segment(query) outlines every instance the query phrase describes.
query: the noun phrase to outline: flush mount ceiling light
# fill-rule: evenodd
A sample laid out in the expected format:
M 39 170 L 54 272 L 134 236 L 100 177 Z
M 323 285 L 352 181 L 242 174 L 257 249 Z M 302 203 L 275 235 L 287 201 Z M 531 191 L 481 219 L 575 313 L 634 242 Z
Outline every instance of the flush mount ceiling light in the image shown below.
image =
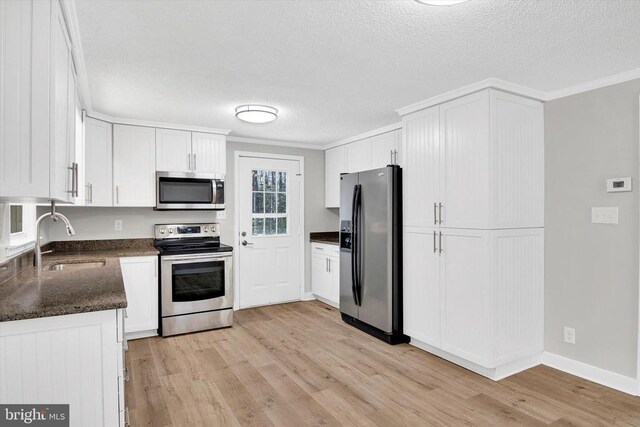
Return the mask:
M 428 5 L 435 6 L 450 6 L 458 4 L 463 3 L 470 0 L 416 0 L 417 2 Z
M 278 110 L 273 107 L 261 105 L 242 105 L 235 108 L 236 117 L 244 121 L 258 124 L 271 122 L 277 118 Z

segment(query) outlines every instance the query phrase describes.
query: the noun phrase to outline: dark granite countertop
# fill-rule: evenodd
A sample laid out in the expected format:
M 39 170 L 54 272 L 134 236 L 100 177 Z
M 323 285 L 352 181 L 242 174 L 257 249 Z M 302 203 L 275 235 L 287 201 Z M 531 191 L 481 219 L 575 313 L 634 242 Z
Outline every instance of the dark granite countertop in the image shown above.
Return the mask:
M 35 267 L 29 266 L 0 284 L 0 322 L 124 308 L 128 306 L 118 257 L 155 255 L 159 252 L 152 246 L 150 239 L 136 239 L 138 244 L 109 245 L 106 240 L 101 245 L 91 241 L 64 246 L 64 242 L 56 242 L 49 245 L 47 249 L 53 248 L 53 253 L 43 255 L 43 270 L 39 278 Z M 106 265 L 99 267 L 79 267 L 53 271 L 47 270 L 50 265 L 61 262 L 70 263 L 86 262 L 89 261 L 103 261 Z M 60 250 L 61 248 L 70 249 L 69 251 Z
M 326 244 L 339 245 L 339 232 L 335 231 L 336 232 L 310 232 L 310 241 L 313 242 Z

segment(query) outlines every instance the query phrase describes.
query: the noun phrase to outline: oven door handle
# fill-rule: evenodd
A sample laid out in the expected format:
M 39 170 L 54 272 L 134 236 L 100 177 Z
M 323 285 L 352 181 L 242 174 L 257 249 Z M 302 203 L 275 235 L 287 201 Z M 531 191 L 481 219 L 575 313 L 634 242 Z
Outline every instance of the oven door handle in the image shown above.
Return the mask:
M 175 261 L 190 260 L 213 259 L 217 259 L 227 257 L 231 258 L 232 256 L 229 252 L 224 254 L 190 254 L 170 256 L 162 256 L 161 259 L 163 261 Z

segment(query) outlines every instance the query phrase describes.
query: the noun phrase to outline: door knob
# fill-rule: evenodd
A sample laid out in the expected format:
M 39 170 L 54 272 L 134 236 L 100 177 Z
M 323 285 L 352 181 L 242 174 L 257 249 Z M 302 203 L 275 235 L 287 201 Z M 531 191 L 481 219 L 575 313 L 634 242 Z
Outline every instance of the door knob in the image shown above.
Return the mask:
M 242 246 L 248 246 L 248 245 L 252 246 L 254 244 L 249 242 L 248 242 L 245 240 L 244 240 L 241 242 Z

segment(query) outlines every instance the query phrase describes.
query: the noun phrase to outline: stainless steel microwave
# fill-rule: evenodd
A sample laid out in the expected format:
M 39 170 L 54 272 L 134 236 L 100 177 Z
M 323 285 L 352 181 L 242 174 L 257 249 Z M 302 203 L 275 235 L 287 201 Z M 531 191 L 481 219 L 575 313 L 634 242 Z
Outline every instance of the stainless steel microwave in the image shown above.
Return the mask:
M 224 193 L 224 175 L 218 174 L 210 174 L 183 172 L 156 172 L 156 210 L 225 210 Z

